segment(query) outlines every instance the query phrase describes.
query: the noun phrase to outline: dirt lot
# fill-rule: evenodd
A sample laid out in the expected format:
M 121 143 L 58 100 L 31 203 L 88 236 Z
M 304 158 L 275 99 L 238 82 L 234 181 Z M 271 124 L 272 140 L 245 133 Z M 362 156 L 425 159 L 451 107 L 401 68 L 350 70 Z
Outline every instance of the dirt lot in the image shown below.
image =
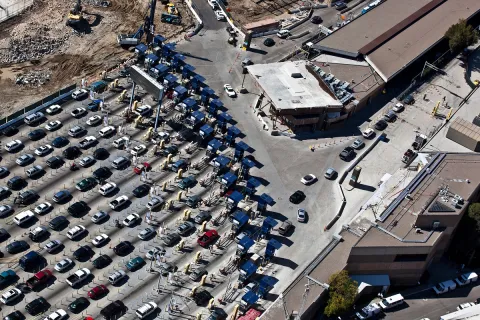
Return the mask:
M 79 81 L 83 77 L 97 75 L 106 68 L 117 65 L 132 54 L 118 46 L 116 39 L 117 34 L 135 32 L 143 22 L 143 17 L 148 9 L 147 0 L 113 0 L 110 7 L 104 8 L 83 3 L 84 16 L 91 27 L 90 33 L 78 34 L 65 24 L 69 10 L 74 6 L 74 2 L 70 0 L 36 0 L 34 6 L 22 15 L 0 24 L 0 90 L 0 118 L 51 93 L 60 88 Z M 182 25 L 178 26 L 160 23 L 160 16 L 164 6 L 158 1 L 156 12 L 156 32 L 171 40 L 193 26 L 193 20 L 187 7 L 179 0 L 174 2 L 182 15 Z M 18 75 L 35 70 L 48 74 L 49 80 L 43 85 L 34 84 L 20 85 L 14 83 Z
M 287 10 L 303 6 L 308 6 L 311 2 L 320 3 L 329 2 L 326 0 L 313 1 L 295 0 L 249 0 L 237 1 L 229 0 L 226 6 L 235 21 L 236 21 L 243 25 L 244 24 L 254 22 L 268 18 L 279 18 L 286 13 Z

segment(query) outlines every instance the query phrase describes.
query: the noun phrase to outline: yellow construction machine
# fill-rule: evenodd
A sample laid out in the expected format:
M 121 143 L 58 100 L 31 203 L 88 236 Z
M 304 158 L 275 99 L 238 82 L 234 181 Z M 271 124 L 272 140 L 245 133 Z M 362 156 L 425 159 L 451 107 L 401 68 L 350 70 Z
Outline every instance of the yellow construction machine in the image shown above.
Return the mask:
M 85 20 L 83 16 L 82 8 L 81 4 L 81 0 L 77 0 L 77 1 L 74 7 L 70 10 L 66 24 L 66 25 L 71 27 L 75 29 L 80 29 L 83 23 L 85 23 Z

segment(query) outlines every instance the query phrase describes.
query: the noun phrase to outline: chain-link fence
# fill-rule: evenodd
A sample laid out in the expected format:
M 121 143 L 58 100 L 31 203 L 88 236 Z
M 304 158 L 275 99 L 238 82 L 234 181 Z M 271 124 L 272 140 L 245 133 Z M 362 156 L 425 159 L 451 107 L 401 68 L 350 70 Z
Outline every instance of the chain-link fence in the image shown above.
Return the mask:
M 8 5 L 1 5 L 0 3 L 0 23 L 19 14 L 29 7 L 33 5 L 33 0 L 20 0 Z

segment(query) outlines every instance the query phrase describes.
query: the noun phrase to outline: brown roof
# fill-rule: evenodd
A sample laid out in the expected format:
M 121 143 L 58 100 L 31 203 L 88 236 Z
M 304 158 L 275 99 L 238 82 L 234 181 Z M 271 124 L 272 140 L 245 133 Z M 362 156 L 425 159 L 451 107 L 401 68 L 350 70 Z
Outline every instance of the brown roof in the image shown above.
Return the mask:
M 480 183 L 480 155 L 473 153 L 446 154 L 443 160 L 439 161 L 437 166 L 429 171 L 414 189 L 410 187 L 415 183 L 415 178 L 408 187 L 411 201 L 401 194 L 397 197 L 399 201 L 390 205 L 381 215 L 381 221 L 377 221 L 377 226 L 368 230 L 355 246 L 364 247 L 422 246 L 431 245 L 438 239 L 442 231 L 423 230 L 417 234 L 415 228 L 417 216 L 424 215 L 455 215 L 461 213 L 463 208 L 454 208 L 451 201 L 453 195 L 458 195 L 467 200 L 475 193 Z M 448 198 L 439 194 L 440 188 L 448 184 Z M 387 215 L 386 211 L 390 208 L 394 209 Z M 465 202 L 464 206 L 469 205 Z
M 476 141 L 480 141 L 480 127 L 471 122 L 469 122 L 466 120 L 462 118 L 456 118 L 451 124 L 449 130 L 456 130 L 469 137 L 476 140 Z
M 445 33 L 451 25 L 457 23 L 459 19 L 468 19 L 480 11 L 480 0 L 448 0 L 417 21 L 388 41 L 383 44 L 367 56 L 367 60 L 377 71 L 382 77 L 386 81 L 392 78 L 422 55 L 429 49 L 443 39 Z
M 318 43 L 322 50 L 352 57 L 357 57 L 362 51 L 371 50 L 382 42 L 393 36 L 402 29 L 409 25 L 432 7 L 445 0 L 388 0 L 372 10 L 368 12 L 339 29 Z

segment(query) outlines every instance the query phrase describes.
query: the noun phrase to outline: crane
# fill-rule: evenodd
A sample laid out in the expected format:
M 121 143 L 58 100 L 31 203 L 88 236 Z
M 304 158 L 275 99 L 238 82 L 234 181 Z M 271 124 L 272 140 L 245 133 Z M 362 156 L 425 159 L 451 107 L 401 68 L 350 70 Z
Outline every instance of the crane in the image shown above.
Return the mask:
M 156 5 L 156 0 L 151 0 L 149 6 L 148 10 L 144 16 L 144 22 L 134 34 L 121 34 L 117 36 L 117 41 L 120 45 L 125 47 L 138 45 L 140 42 L 144 34 L 146 34 L 146 43 L 149 44 L 151 43 L 153 39 L 155 26 L 154 21 Z

